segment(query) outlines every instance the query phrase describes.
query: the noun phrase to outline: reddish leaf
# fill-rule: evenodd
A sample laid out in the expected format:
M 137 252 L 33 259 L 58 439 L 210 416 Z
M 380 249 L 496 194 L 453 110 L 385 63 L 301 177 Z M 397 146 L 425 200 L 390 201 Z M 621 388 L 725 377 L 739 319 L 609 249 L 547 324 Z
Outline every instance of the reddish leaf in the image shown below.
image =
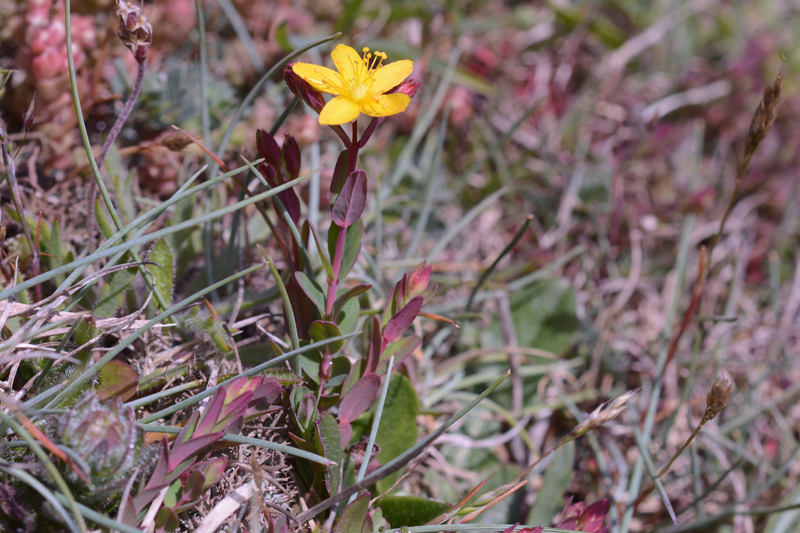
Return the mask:
M 282 390 L 280 381 L 274 377 L 263 377 L 261 382 L 253 394 L 253 401 L 257 401 L 262 406 L 268 406 L 273 404 L 281 394 Z
M 169 455 L 168 471 L 173 472 L 178 465 L 187 459 L 200 453 L 205 448 L 222 438 L 224 434 L 223 432 L 218 432 L 194 438 L 174 448 Z
M 365 173 L 361 170 L 355 170 L 349 174 L 341 191 L 334 204 L 332 211 L 333 220 L 340 228 L 347 228 L 356 222 L 362 215 L 366 204 L 367 182 Z
M 369 348 L 366 372 L 375 372 L 378 366 L 382 354 L 383 342 L 380 322 L 376 316 L 373 316 L 372 323 L 372 329 L 371 340 Z
M 350 423 L 356 419 L 370 408 L 372 404 L 379 394 L 381 380 L 379 376 L 373 373 L 369 373 L 360 378 L 356 383 L 344 396 L 341 401 L 339 408 L 339 423 Z
M 227 463 L 226 458 L 219 457 L 201 464 L 205 479 L 204 490 L 208 489 L 212 485 L 216 483 L 223 476 Z
M 386 342 L 391 342 L 399 338 L 402 334 L 412 323 L 419 313 L 423 304 L 424 298 L 420 295 L 411 300 L 408 304 L 399 311 L 389 320 L 384 329 L 383 336 Z
M 343 150 L 338 157 L 334 170 L 330 188 L 330 193 L 331 197 L 337 195 L 341 192 L 343 186 L 346 178 L 348 162 L 348 150 Z

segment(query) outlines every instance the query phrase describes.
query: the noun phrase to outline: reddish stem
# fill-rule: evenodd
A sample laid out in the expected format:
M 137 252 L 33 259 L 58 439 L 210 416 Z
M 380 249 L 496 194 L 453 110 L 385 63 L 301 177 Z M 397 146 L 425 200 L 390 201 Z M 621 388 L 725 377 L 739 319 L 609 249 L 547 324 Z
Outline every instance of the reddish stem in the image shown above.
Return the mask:
M 332 261 L 333 279 L 329 280 L 326 301 L 326 314 L 331 317 L 333 306 L 336 299 L 342 260 L 346 239 L 347 228 L 339 227 L 339 231 L 336 242 Z M 357 120 L 352 122 L 352 138 L 346 145 L 348 149 L 348 163 L 347 176 L 354 171 L 357 163 L 358 153 L 360 146 L 358 135 Z

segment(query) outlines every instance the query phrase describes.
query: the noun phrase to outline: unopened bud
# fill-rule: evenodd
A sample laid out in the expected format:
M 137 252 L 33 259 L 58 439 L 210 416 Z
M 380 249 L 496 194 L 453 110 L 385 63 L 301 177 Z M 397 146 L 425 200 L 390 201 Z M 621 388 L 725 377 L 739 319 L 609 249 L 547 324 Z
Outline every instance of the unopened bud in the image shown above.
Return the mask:
M 412 100 L 419 89 L 420 83 L 418 80 L 413 80 L 408 80 L 401 83 L 387 92 L 387 94 L 400 93 L 408 95 Z
M 294 72 L 291 63 L 284 68 L 284 79 L 291 92 L 301 99 L 310 107 L 318 113 L 320 113 L 325 104 L 322 94 L 316 90 L 307 82 Z
M 116 13 L 119 19 L 118 34 L 124 45 L 129 48 L 133 54 L 137 62 L 142 63 L 146 59 L 147 53 L 152 42 L 152 25 L 148 22 L 147 17 L 142 9 L 136 6 L 130 4 L 124 0 L 117 0 L 118 9 Z

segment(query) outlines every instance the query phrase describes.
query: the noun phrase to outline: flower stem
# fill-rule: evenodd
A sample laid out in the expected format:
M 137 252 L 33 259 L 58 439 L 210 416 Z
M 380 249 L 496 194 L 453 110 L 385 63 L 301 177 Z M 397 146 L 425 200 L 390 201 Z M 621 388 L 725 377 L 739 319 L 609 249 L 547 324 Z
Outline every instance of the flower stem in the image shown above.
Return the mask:
M 137 77 L 131 93 L 122 110 L 112 127 L 103 145 L 96 161 L 98 169 L 102 167 L 104 161 L 111 147 L 117 138 L 134 107 L 142 88 L 146 63 L 146 59 L 138 64 L 138 68 Z M 95 203 L 93 200 L 96 196 L 97 183 L 94 180 L 91 185 L 89 196 L 90 202 L 89 222 L 90 226 L 89 235 L 94 235 L 96 221 L 95 210 Z M 90 253 L 94 251 L 94 240 L 90 238 Z
M 333 279 L 329 280 L 326 299 L 326 313 L 329 317 L 332 312 L 334 303 L 336 299 L 342 260 L 346 239 L 347 228 L 339 227 L 339 230 L 334 250 L 334 254 L 332 261 Z M 356 166 L 360 144 L 358 138 L 357 120 L 352 122 L 352 138 L 345 144 L 348 150 L 348 160 L 347 177 L 354 171 Z
M 130 114 L 141 91 L 146 67 L 146 59 L 138 64 L 138 68 L 137 77 L 131 93 L 122 110 L 111 129 L 107 138 L 102 147 L 99 155 L 97 159 L 97 167 L 101 167 L 108 152 L 121 131 Z

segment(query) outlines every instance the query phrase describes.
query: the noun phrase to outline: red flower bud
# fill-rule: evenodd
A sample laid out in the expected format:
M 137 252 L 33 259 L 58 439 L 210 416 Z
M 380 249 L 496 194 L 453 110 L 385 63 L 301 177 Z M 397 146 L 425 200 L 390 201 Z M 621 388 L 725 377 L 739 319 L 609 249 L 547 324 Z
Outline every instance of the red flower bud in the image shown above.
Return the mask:
M 258 129 L 256 133 L 256 147 L 260 157 L 265 158 L 265 163 L 274 167 L 276 171 L 280 169 L 281 165 L 281 152 L 280 148 L 272 135 L 270 135 L 267 131 Z
M 432 270 L 432 265 L 428 265 L 425 261 L 419 265 L 408 275 L 407 292 L 407 298 L 410 299 L 425 292 L 429 284 Z
M 300 98 L 310 107 L 319 113 L 325 105 L 325 101 L 321 93 L 316 90 L 307 82 L 294 72 L 292 68 L 293 63 L 288 63 L 284 69 L 284 79 L 291 92 Z
M 387 90 L 387 94 L 398 93 L 407 94 L 412 100 L 420 87 L 420 81 L 411 79 L 413 80 L 407 80 L 401 83 L 388 91 Z

